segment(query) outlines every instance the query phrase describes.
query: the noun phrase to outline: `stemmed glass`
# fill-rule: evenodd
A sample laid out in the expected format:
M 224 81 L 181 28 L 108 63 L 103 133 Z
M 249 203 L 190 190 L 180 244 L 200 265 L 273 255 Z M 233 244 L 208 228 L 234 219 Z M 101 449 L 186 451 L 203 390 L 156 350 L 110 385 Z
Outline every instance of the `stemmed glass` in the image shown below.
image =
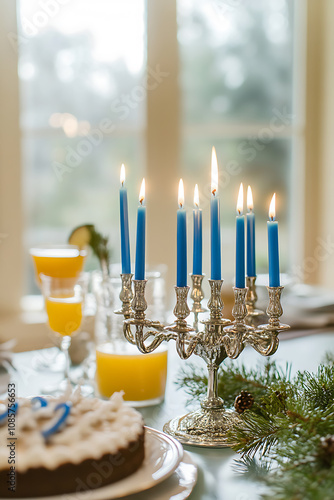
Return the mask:
M 31 248 L 30 251 L 34 264 L 37 285 L 41 287 L 41 274 L 54 277 L 63 278 L 69 278 L 78 277 L 82 271 L 87 254 L 86 250 L 80 250 L 76 245 L 64 244 L 62 245 L 42 245 Z
M 56 245 L 45 244 L 33 247 L 29 250 L 34 264 L 36 284 L 40 288 L 42 287 L 41 274 L 59 278 L 71 278 L 78 277 L 82 271 L 87 254 L 86 250 L 80 250 L 77 246 L 68 244 Z M 36 357 L 34 369 L 39 370 L 44 370 L 48 368 L 55 372 L 63 371 L 63 358 L 57 345 L 54 348 L 40 356 Z
M 72 336 L 79 332 L 84 315 L 85 308 L 84 307 L 89 278 L 88 273 L 81 273 L 77 278 L 66 278 L 52 277 L 40 274 L 41 286 L 45 302 L 45 307 L 48 318 L 48 325 L 52 332 L 58 335 L 61 339 L 60 346 L 66 360 L 65 365 L 64 380 L 53 390 L 49 388 L 47 392 L 53 392 L 61 390 L 71 382 L 69 374 L 70 364 L 69 350 Z

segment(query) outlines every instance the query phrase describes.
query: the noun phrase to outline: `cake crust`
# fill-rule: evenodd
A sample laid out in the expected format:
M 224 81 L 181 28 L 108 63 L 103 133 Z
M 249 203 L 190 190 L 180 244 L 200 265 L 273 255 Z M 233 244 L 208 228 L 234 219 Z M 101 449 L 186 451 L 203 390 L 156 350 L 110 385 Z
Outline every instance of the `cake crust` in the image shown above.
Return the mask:
M 79 464 L 68 463 L 61 465 L 56 470 L 51 470 L 40 467 L 29 469 L 23 473 L 18 472 L 16 475 L 16 488 L 15 492 L 8 491 L 8 471 L 4 470 L 0 471 L 0 497 L 5 498 L 27 498 L 76 493 L 83 493 L 118 481 L 130 475 L 140 468 L 144 459 L 144 428 L 142 433 L 139 437 L 137 441 L 132 442 L 127 448 L 122 449 L 116 454 L 105 454 L 99 459 L 90 460 L 88 459 Z

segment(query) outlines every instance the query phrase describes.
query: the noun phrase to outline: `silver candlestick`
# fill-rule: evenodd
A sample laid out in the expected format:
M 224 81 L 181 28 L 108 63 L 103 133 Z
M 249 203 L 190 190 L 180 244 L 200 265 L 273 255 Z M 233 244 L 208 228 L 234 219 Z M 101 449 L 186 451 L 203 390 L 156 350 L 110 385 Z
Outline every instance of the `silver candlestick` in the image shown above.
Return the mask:
M 186 319 L 190 313 L 187 301 L 189 287 L 175 287 L 176 295 L 176 305 L 174 309 L 175 321 L 172 325 L 165 326 L 160 322 L 146 319 L 145 313 L 147 306 L 145 295 L 146 280 L 134 280 L 134 296 L 132 301 L 130 317 L 124 320 L 123 331 L 127 340 L 136 345 L 142 353 L 151 353 L 164 341 L 175 340 L 178 355 L 183 359 L 188 359 L 193 353 L 199 356 L 207 363 L 208 373 L 208 384 L 207 395 L 201 403 L 201 409 L 173 419 L 164 425 L 164 431 L 180 440 L 184 444 L 209 447 L 227 447 L 233 444 L 228 437 L 228 433 L 232 426 L 241 417 L 233 410 L 225 409 L 223 400 L 218 396 L 217 383 L 217 371 L 222 362 L 227 358 L 236 359 L 248 343 L 261 355 L 268 356 L 276 352 L 278 345 L 278 333 L 290 327 L 281 324 L 279 319 L 282 314 L 280 298 L 283 287 L 269 288 L 268 323 L 257 328 L 247 325 L 246 288 L 234 288 L 235 302 L 233 310 L 234 323 L 222 317 L 223 305 L 221 295 L 223 280 L 209 280 L 211 291 L 209 303 L 210 318 L 202 322 L 205 330 L 198 332 L 187 323 Z
M 132 314 L 132 310 L 131 305 L 133 297 L 132 288 L 132 280 L 133 274 L 129 273 L 130 274 L 121 274 L 121 290 L 119 296 L 122 303 L 122 308 L 116 311 L 115 310 L 115 314 L 123 315 L 125 319 L 130 318 Z
M 191 311 L 194 315 L 194 319 L 193 326 L 197 334 L 199 330 L 198 327 L 198 322 L 199 314 L 207 311 L 207 309 L 202 306 L 202 301 L 204 298 L 204 293 L 202 288 L 202 284 L 204 275 L 197 275 L 191 274 L 192 284 L 191 297 L 193 304 Z
M 256 308 L 256 303 L 258 298 L 256 290 L 256 276 L 253 277 L 247 276 L 246 279 L 247 294 L 246 295 L 246 305 L 248 313 L 246 319 L 246 323 L 250 326 L 254 327 L 258 326 L 261 321 L 261 318 L 265 317 L 265 312 L 261 310 Z

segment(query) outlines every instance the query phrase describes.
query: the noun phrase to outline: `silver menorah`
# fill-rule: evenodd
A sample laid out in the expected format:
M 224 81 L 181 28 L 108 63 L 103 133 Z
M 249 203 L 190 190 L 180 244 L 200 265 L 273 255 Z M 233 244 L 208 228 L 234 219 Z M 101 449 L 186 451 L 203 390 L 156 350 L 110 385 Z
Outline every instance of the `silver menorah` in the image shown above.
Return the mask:
M 146 280 L 133 280 L 131 274 L 121 274 L 122 286 L 120 296 L 122 307 L 119 313 L 124 315 L 123 331 L 127 340 L 145 354 L 152 353 L 163 342 L 172 340 L 176 341 L 176 350 L 181 359 L 185 360 L 194 354 L 199 356 L 207 363 L 208 375 L 207 395 L 201 402 L 201 406 L 198 410 L 173 419 L 164 425 L 164 431 L 175 437 L 183 444 L 210 447 L 225 447 L 233 445 L 228 436 L 228 431 L 240 418 L 236 411 L 225 408 L 223 399 L 218 395 L 217 372 L 220 365 L 226 358 L 235 359 L 239 356 L 247 344 L 251 346 L 263 356 L 269 356 L 275 353 L 279 344 L 278 333 L 291 328 L 279 322 L 283 311 L 281 305 L 281 295 L 283 287 L 268 287 L 269 301 L 267 312 L 269 319 L 267 324 L 254 326 L 262 312 L 256 309 L 256 299 L 255 278 L 246 281 L 249 287 L 241 288 L 233 288 L 235 301 L 232 313 L 234 318 L 233 322 L 223 317 L 223 303 L 221 295 L 223 280 L 208 280 L 212 291 L 208 303 L 210 318 L 200 322 L 204 327 L 203 332 L 198 329 L 198 314 L 206 310 L 201 306 L 204 295 L 202 289 L 203 275 L 192 275 L 192 291 L 191 296 L 193 301 L 194 325 L 189 325 L 186 320 L 190 313 L 187 300 L 189 287 L 175 287 L 176 301 L 174 312 L 176 319 L 172 325 L 165 326 L 158 321 L 147 319 L 145 313 L 147 306 L 145 295 Z

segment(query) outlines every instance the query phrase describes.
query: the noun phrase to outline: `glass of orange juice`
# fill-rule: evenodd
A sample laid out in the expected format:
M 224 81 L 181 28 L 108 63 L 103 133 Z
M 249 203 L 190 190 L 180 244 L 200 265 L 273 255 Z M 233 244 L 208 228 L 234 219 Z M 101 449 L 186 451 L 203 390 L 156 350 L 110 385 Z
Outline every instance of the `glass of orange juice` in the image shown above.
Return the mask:
M 71 339 L 80 329 L 84 313 L 84 302 L 86 293 L 88 286 L 88 273 L 81 273 L 74 281 L 72 277 L 53 277 L 45 275 L 42 272 L 39 276 L 41 281 L 42 290 L 45 302 L 45 307 L 48 319 L 48 323 L 50 330 L 61 338 L 60 346 L 66 358 L 64 379 L 66 383 L 70 382 L 69 373 L 70 362 L 69 353 L 69 348 L 71 344 Z
M 41 287 L 41 274 L 55 278 L 70 278 L 74 279 L 78 277 L 82 271 L 87 253 L 85 250 L 79 250 L 78 246 L 66 244 L 67 245 L 47 245 L 37 246 L 30 249 L 30 255 L 32 256 L 35 268 L 37 283 Z
M 92 287 L 96 297 L 97 307 L 95 320 L 96 356 L 96 370 L 95 381 L 98 394 L 103 398 L 109 398 L 115 391 L 124 391 L 124 400 L 133 406 L 140 407 L 155 405 L 163 401 L 165 393 L 167 374 L 167 344 L 163 344 L 155 351 L 149 354 L 142 354 L 137 347 L 129 343 L 125 338 L 123 332 L 123 315 L 114 314 L 114 309 L 119 309 L 120 305 L 117 301 L 119 295 L 121 283 L 119 277 L 109 277 L 107 281 L 97 272 L 92 275 Z M 159 307 L 161 296 L 161 292 L 164 287 L 164 279 L 158 271 L 153 273 L 147 273 L 148 277 L 147 289 L 149 296 L 153 297 L 151 304 L 157 301 L 156 310 L 151 311 L 152 316 L 160 314 Z M 111 287 L 113 293 L 109 292 Z
M 125 341 L 112 341 L 97 345 L 96 350 L 96 383 L 99 394 L 104 398 L 109 398 L 115 391 L 124 391 L 124 400 L 137 407 L 154 405 L 162 402 L 164 398 L 167 375 L 167 346 L 162 344 L 157 350 L 149 354 L 143 354 L 139 352 L 137 347 Z

